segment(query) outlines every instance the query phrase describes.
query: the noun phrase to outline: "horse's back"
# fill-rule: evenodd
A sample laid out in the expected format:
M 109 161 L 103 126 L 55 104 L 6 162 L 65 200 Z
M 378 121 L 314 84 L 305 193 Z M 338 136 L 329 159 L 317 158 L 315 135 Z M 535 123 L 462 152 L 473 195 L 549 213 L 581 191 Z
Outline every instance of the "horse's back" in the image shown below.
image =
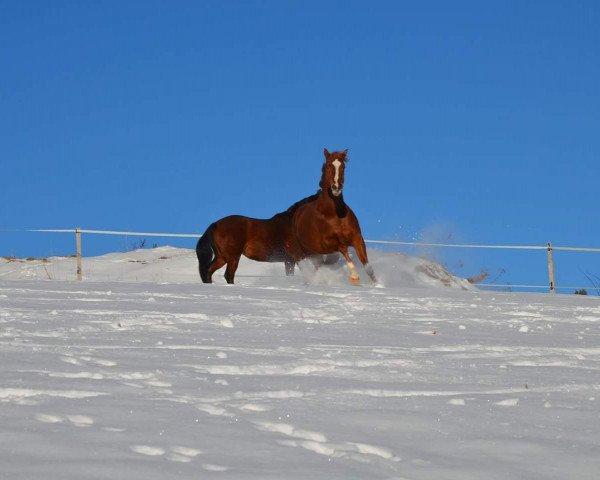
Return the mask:
M 248 224 L 248 232 L 244 251 L 244 255 L 254 260 L 263 261 L 285 261 L 289 256 L 287 252 L 291 237 L 291 217 L 282 215 L 267 219 L 256 219 Z
M 285 215 L 277 215 L 270 219 L 261 219 L 232 214 L 217 221 L 213 232 L 215 243 L 225 257 L 244 255 L 252 260 L 263 261 L 284 261 L 290 256 L 285 253 L 291 236 L 291 216 Z

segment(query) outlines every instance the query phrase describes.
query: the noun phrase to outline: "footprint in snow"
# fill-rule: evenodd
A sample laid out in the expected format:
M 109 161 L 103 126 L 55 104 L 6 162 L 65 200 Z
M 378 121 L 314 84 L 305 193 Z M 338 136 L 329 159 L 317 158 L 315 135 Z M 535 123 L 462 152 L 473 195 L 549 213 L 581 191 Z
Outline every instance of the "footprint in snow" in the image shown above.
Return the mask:
M 94 424 L 94 422 L 93 418 L 88 416 L 82 415 L 66 415 L 66 417 L 74 426 L 81 427 L 88 427 Z
M 35 419 L 43 423 L 62 423 L 64 420 L 64 418 L 60 416 L 47 414 L 37 414 L 36 416 L 35 414 Z
M 84 415 L 65 415 L 65 416 L 46 414 L 36 414 L 35 419 L 40 422 L 52 424 L 59 423 L 63 423 L 66 421 L 77 427 L 88 427 L 94 424 L 94 418 Z
M 214 472 L 223 472 L 228 470 L 228 467 L 215 464 L 204 463 L 201 465 L 204 470 Z
M 171 446 L 171 453 L 167 457 L 168 460 L 175 462 L 184 463 L 188 463 L 192 461 L 196 456 L 201 455 L 203 451 L 196 449 L 187 447 L 179 446 Z
M 134 452 L 142 455 L 151 456 L 161 456 L 165 454 L 165 450 L 159 447 L 155 447 L 144 445 L 134 445 L 129 448 Z

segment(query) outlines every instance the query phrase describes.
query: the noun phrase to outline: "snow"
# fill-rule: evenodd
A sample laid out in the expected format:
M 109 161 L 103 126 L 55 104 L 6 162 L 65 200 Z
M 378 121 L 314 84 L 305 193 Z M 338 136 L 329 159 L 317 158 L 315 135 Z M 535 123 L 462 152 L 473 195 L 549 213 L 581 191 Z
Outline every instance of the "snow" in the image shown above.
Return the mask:
M 283 265 L 242 261 L 235 286 L 225 285 L 220 271 L 213 285 L 200 284 L 193 250 L 163 247 L 84 259 L 84 282 L 74 281 L 75 259 L 0 260 L 0 478 L 15 479 L 345 479 L 593 479 L 600 470 L 600 348 L 599 341 L 600 307 L 599 297 L 481 292 L 428 260 L 369 251 L 380 285 L 372 286 L 362 270 L 363 286 L 349 286 L 344 268 L 314 272 L 305 265 L 302 274 L 286 279 Z

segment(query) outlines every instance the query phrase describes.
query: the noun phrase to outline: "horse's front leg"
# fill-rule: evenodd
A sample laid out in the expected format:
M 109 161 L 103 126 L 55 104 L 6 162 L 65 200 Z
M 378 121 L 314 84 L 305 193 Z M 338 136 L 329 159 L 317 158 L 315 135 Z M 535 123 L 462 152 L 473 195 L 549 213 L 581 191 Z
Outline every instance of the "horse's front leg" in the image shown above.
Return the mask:
M 360 285 L 360 280 L 359 275 L 353 262 L 349 254 L 347 247 L 344 247 L 339 250 L 345 258 L 350 272 L 349 280 L 352 285 Z
M 353 243 L 353 246 L 359 259 L 364 266 L 366 272 L 371 279 L 373 283 L 377 283 L 377 280 L 375 276 L 374 271 L 372 267 L 369 263 L 364 240 L 361 234 L 355 236 Z

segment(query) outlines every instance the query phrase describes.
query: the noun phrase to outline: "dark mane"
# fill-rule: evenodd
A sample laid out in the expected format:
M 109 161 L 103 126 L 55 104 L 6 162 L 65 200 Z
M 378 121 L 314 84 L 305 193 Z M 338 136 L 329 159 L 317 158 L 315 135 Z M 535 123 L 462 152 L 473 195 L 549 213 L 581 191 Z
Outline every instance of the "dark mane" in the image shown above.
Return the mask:
M 289 207 L 286 211 L 286 212 L 291 213 L 293 213 L 299 206 L 317 199 L 319 195 L 320 191 L 320 190 L 314 194 L 310 196 L 304 198 L 298 201 Z
M 275 214 L 272 218 L 283 216 L 292 216 L 294 213 L 300 206 L 315 200 L 319 197 L 320 190 L 314 194 L 304 198 L 291 205 L 287 210 Z

